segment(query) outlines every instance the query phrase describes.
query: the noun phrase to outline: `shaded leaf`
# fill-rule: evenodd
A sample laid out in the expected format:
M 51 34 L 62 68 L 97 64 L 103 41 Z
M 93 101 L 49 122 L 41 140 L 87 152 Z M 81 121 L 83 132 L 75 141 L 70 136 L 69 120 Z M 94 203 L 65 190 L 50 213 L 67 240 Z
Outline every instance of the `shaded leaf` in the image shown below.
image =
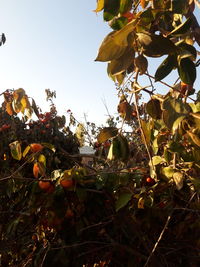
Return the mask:
M 160 106 L 160 101 L 156 99 L 151 99 L 146 105 L 146 112 L 154 119 L 160 119 L 162 114 L 161 105 Z
M 195 65 L 192 61 L 191 59 L 187 58 L 182 58 L 179 63 L 178 66 L 178 71 L 181 81 L 192 86 L 196 79 L 196 69 Z
M 135 58 L 134 63 L 135 67 L 139 70 L 140 75 L 144 74 L 147 70 L 148 66 L 148 60 L 143 55 L 139 55 L 139 56 Z
M 177 37 L 183 35 L 181 34 L 185 34 L 188 30 L 189 32 L 190 27 L 192 23 L 192 19 L 189 17 L 186 21 L 181 24 L 169 33 L 168 36 L 171 36 L 172 35 Z
M 120 195 L 117 200 L 115 206 L 116 211 L 118 211 L 125 206 L 126 206 L 131 199 L 132 198 L 132 194 L 130 193 L 124 193 Z
M 6 111 L 11 117 L 14 113 L 14 111 L 12 107 L 12 102 L 7 102 L 6 105 Z
M 135 51 L 132 48 L 128 47 L 127 47 L 123 55 L 117 59 L 112 60 L 109 65 L 109 71 L 111 75 L 118 75 L 122 73 L 127 70 L 129 66 L 133 63 L 135 55 Z
M 161 64 L 156 71 L 155 76 L 155 81 L 159 81 L 163 79 L 172 71 L 175 66 L 176 68 L 176 59 L 174 55 L 169 55 Z
M 177 48 L 171 40 L 160 35 L 151 34 L 142 32 L 141 33 L 137 33 L 138 39 L 138 41 L 142 47 L 145 55 L 151 57 L 158 57 L 162 56 L 166 54 L 171 54 L 176 52 L 177 50 Z
M 143 197 L 141 197 L 140 199 L 139 197 L 138 204 L 138 209 L 144 209 L 144 205 L 145 201 Z
M 119 11 L 120 4 L 120 0 L 104 0 L 104 10 L 103 17 L 105 21 L 107 21 L 111 20 L 114 16 L 118 15 Z
M 120 5 L 119 12 L 122 14 L 128 12 L 132 7 L 133 0 L 120 0 Z
M 123 28 L 128 22 L 128 19 L 124 17 L 121 17 L 117 18 L 119 17 L 114 17 L 112 21 L 109 23 L 110 27 L 114 30 L 119 30 Z

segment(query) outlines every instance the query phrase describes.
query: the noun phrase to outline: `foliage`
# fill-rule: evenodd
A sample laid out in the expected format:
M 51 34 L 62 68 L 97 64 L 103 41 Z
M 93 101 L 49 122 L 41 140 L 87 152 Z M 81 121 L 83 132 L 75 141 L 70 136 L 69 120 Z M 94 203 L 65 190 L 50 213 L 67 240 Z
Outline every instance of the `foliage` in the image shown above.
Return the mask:
M 102 41 L 96 61 L 108 61 L 108 74 L 116 84 L 119 100 L 118 111 L 119 115 L 116 119 L 110 116 L 106 127 L 98 127 L 93 123 L 88 122 L 84 124 L 76 121 L 71 110 L 67 110 L 71 122 L 66 126 L 65 117 L 58 116 L 53 100 L 55 93 L 47 90 L 47 99 L 50 103 L 50 112 L 42 113 L 34 100 L 27 96 L 23 88 L 3 91 L 4 101 L 0 110 L 0 229 L 0 262 L 2 266 L 136 266 L 197 266 L 200 261 L 199 251 L 200 245 L 199 217 L 200 209 L 199 195 L 200 187 L 199 177 L 200 173 L 200 103 L 199 92 L 193 88 L 196 77 L 196 69 L 199 65 L 197 46 L 200 42 L 200 28 L 193 13 L 195 1 L 187 0 L 176 1 L 168 0 L 164 1 L 98 0 L 95 12 L 103 11 L 103 19 L 108 22 L 113 31 Z M 95 155 L 83 155 L 93 159 L 91 164 L 85 164 L 77 148 L 86 141 L 96 149 Z M 149 57 L 163 57 L 164 61 L 157 68 L 155 75 L 149 74 L 150 64 Z M 171 86 L 162 80 L 174 70 L 177 70 L 177 79 Z M 166 94 L 160 95 L 156 91 L 157 84 L 164 84 L 170 91 Z M 142 103 L 141 98 L 143 91 L 149 95 L 148 103 Z M 70 125 L 77 126 L 76 136 L 70 130 Z M 143 76 L 148 76 L 149 85 L 144 84 Z

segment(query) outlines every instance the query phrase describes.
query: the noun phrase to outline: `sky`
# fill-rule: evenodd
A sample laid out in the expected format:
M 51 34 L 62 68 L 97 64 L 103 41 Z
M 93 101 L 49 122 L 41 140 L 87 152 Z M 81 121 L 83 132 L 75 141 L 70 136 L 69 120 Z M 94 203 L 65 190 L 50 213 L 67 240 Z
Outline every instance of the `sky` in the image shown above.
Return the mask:
M 107 116 L 107 112 L 104 104 L 105 102 L 111 115 L 116 114 L 118 101 L 117 94 L 113 81 L 108 78 L 106 70 L 108 63 L 94 62 L 98 49 L 103 39 L 111 30 L 107 24 L 103 22 L 102 13 L 97 14 L 93 11 L 96 7 L 96 0 L 79 0 L 75 1 L 63 0 L 0 0 L 0 7 L 1 12 L 0 19 L 0 31 L 5 33 L 7 40 L 6 44 L 0 48 L 0 93 L 7 89 L 13 89 L 24 88 L 29 96 L 33 97 L 38 105 L 46 112 L 48 108 L 45 98 L 45 89 L 55 90 L 57 94 L 55 102 L 59 113 L 66 115 L 67 110 L 70 109 L 79 121 L 84 121 L 84 112 L 88 121 L 100 123 L 105 123 Z M 150 74 L 154 73 L 160 62 L 156 61 L 150 69 Z
M 90 121 L 104 122 L 107 117 L 107 113 L 103 103 L 105 101 L 111 113 L 116 112 L 116 106 L 118 101 L 114 84 L 107 76 L 106 67 L 106 63 L 100 63 L 94 62 L 100 44 L 105 35 L 110 32 L 110 28 L 103 21 L 102 14 L 97 15 L 93 11 L 96 7 L 96 0 L 90 0 L 85 1 L 47 0 L 0 0 L 0 7 L 1 12 L 0 19 L 0 32 L 4 32 L 7 38 L 6 44 L 0 48 L 0 93 L 6 89 L 16 88 L 24 88 L 28 95 L 34 97 L 38 105 L 44 109 L 48 107 L 45 102 L 45 89 L 55 90 L 57 94 L 56 103 L 59 113 L 64 114 L 69 108 L 79 120 L 83 119 L 85 113 Z

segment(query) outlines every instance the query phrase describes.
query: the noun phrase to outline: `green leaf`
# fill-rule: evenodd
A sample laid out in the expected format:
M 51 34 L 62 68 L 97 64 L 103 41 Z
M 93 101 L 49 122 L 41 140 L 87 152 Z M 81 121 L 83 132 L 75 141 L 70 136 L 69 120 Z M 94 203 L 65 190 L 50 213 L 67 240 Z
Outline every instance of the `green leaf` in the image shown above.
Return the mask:
M 136 19 L 125 25 L 121 30 L 117 31 L 114 31 L 107 35 L 100 46 L 97 58 L 96 57 L 95 61 L 100 61 L 104 62 L 109 61 L 116 59 L 117 59 L 121 56 L 122 56 L 126 49 L 128 45 L 128 36 L 134 29 L 137 23 L 138 19 Z
M 132 194 L 130 193 L 124 193 L 120 195 L 117 200 L 115 206 L 115 208 L 117 212 L 122 208 L 127 205 L 127 203 L 131 200 L 132 196 Z
M 104 6 L 104 1 L 106 0 L 97 0 L 97 6 L 95 10 L 93 11 L 95 12 L 99 12 L 103 10 Z
M 196 69 L 195 65 L 192 61 L 191 59 L 187 58 L 182 58 L 179 63 L 178 66 L 178 71 L 181 81 L 187 84 L 192 85 L 193 85 L 196 79 Z
M 104 0 L 104 12 L 103 16 L 105 21 L 110 21 L 114 16 L 118 15 L 119 11 L 120 4 L 120 0 Z
M 103 143 L 109 139 L 116 136 L 118 133 L 118 129 L 115 127 L 107 127 L 103 128 L 100 132 L 97 137 L 97 139 L 99 143 Z
M 155 76 L 155 82 L 158 81 L 159 81 L 163 79 L 172 71 L 175 66 L 176 68 L 176 59 L 174 55 L 169 55 L 161 64 L 156 71 Z
M 161 108 L 160 101 L 156 99 L 151 99 L 146 105 L 146 110 L 149 115 L 154 119 L 156 119 L 156 120 L 161 118 L 162 112 Z
M 131 9 L 133 1 L 134 0 L 120 0 L 120 6 L 119 10 L 120 14 L 126 13 L 127 12 Z
M 162 56 L 166 54 L 172 54 L 176 52 L 177 50 L 177 48 L 171 40 L 160 35 L 150 34 L 146 32 L 140 32 L 142 33 L 137 33 L 138 39 L 138 41 L 142 47 L 145 55 L 151 57 L 158 57 Z
M 185 22 L 181 24 L 168 34 L 168 37 L 171 37 L 171 35 L 176 36 L 176 37 L 181 36 L 181 35 L 187 33 L 185 32 L 189 31 L 190 27 L 192 23 L 192 21 L 190 17 L 185 21 Z
M 124 53 L 120 58 L 112 60 L 109 65 L 109 71 L 111 75 L 118 75 L 122 73 L 127 70 L 128 67 L 133 63 L 135 55 L 135 50 L 134 52 L 133 48 L 127 47 Z
M 17 160 L 21 160 L 22 156 L 21 147 L 21 145 L 19 141 L 16 141 L 9 144 L 9 145 L 11 152 L 12 157 Z
M 124 17 L 115 17 L 109 24 L 112 29 L 114 30 L 118 30 L 122 29 L 128 22 L 128 19 Z

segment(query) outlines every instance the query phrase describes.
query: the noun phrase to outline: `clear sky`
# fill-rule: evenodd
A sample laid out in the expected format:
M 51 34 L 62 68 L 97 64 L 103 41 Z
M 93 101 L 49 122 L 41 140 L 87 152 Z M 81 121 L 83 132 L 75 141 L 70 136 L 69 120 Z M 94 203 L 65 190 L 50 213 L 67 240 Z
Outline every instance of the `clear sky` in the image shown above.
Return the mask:
M 0 32 L 5 32 L 7 39 L 6 44 L 0 48 L 0 93 L 8 88 L 12 88 L 16 89 L 21 87 L 25 89 L 28 95 L 33 97 L 42 108 L 46 109 L 45 98 L 45 89 L 48 88 L 57 92 L 56 104 L 60 114 L 66 114 L 67 109 L 71 109 L 79 121 L 83 120 L 83 114 L 86 113 L 89 121 L 100 122 L 105 122 L 107 113 L 102 100 L 104 98 L 111 114 L 115 114 L 118 101 L 114 84 L 108 77 L 106 71 L 106 63 L 94 62 L 100 44 L 103 39 L 111 30 L 103 21 L 101 12 L 97 15 L 93 11 L 96 7 L 96 0 L 79 0 L 75 1 L 63 0 L 0 0 L 0 6 L 1 13 L 0 18 Z M 159 64 L 155 63 L 150 69 L 150 73 L 154 74 L 156 68 Z
M 57 92 L 56 104 L 60 113 L 64 114 L 67 109 L 71 109 L 79 120 L 83 119 L 83 113 L 87 113 L 89 121 L 105 121 L 105 114 L 107 113 L 101 99 L 105 99 L 111 113 L 116 111 L 117 98 L 114 84 L 108 77 L 106 71 L 106 63 L 98 63 L 93 61 L 96 57 L 98 48 L 102 40 L 110 30 L 108 26 L 103 21 L 101 14 L 97 15 L 93 11 L 96 7 L 96 0 L 90 0 L 85 1 L 53 0 L 0 0 L 0 7 L 1 12 L 0 19 L 0 32 L 5 32 L 7 39 L 6 44 L 0 48 L 0 92 L 8 88 L 17 88 L 21 87 L 25 89 L 29 96 L 33 96 L 36 101 L 41 107 L 45 107 L 45 89 L 48 88 Z

